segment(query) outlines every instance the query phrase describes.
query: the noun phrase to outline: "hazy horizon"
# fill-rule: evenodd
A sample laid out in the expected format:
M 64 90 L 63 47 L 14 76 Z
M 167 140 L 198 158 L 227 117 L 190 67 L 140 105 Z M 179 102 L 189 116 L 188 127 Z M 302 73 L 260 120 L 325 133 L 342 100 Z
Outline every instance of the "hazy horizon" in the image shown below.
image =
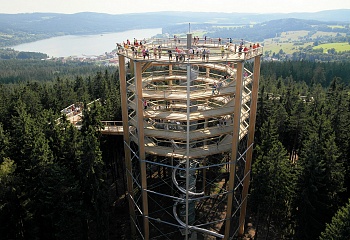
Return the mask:
M 83 12 L 92 12 L 114 14 L 137 13 L 171 11 L 198 12 L 213 12 L 236 13 L 285 13 L 308 12 L 316 12 L 328 10 L 350 9 L 350 1 L 338 0 L 332 0 L 331 5 L 329 0 L 313 0 L 309 1 L 301 0 L 296 0 L 292 1 L 286 0 L 267 0 L 263 1 L 259 0 L 251 0 L 247 2 L 235 2 L 231 0 L 222 0 L 219 2 L 208 0 L 195 1 L 181 0 L 174 1 L 166 0 L 135 0 L 130 4 L 125 4 L 125 1 L 117 0 L 102 0 L 98 1 L 92 0 L 73 0 L 69 1 L 55 0 L 17 0 L 7 1 L 2 0 L 0 13 L 8 14 L 41 12 L 48 13 L 64 13 L 69 14 Z

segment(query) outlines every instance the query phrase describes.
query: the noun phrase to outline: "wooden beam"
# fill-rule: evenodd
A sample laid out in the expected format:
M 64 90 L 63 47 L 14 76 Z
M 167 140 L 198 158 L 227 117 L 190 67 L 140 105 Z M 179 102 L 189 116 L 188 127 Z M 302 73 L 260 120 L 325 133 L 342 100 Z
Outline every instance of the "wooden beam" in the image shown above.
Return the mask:
M 228 197 L 227 206 L 226 218 L 225 229 L 224 240 L 229 239 L 230 230 L 231 226 L 231 221 L 232 209 L 234 193 L 234 183 L 236 171 L 236 167 L 239 139 L 240 126 L 242 101 L 243 80 L 243 76 L 244 62 L 238 62 L 237 65 L 236 91 L 235 100 L 234 111 L 233 128 L 232 151 L 230 164 L 229 183 Z
M 256 120 L 257 107 L 258 95 L 259 82 L 260 72 L 260 55 L 255 57 L 254 63 L 252 92 L 250 110 L 250 114 L 248 132 L 248 136 L 246 160 L 244 176 L 246 176 L 243 182 L 242 199 L 242 206 L 240 212 L 239 224 L 240 223 L 238 234 L 243 236 L 244 232 L 245 218 L 246 214 L 247 200 L 249 186 L 250 180 L 251 164 L 252 160 L 253 148 L 252 144 L 254 143 L 255 126 Z
M 144 106 L 143 102 L 144 100 L 142 94 L 142 66 L 141 62 L 135 61 L 134 65 L 135 73 L 136 96 L 137 118 L 137 127 L 138 139 L 139 157 L 141 173 L 141 177 L 142 199 L 143 219 L 144 225 L 144 239 L 149 240 L 149 226 L 148 211 L 148 207 L 147 184 L 147 179 L 145 158 L 146 158 L 145 154 L 144 127 Z
M 136 221 L 135 207 L 132 199 L 134 198 L 133 189 L 132 169 L 131 158 L 131 152 L 129 148 L 130 144 L 130 135 L 128 129 L 129 129 L 128 122 L 127 90 L 126 81 L 126 75 L 125 71 L 126 67 L 125 62 L 125 57 L 122 55 L 118 55 L 119 61 L 119 73 L 120 89 L 121 101 L 122 115 L 123 125 L 124 149 L 126 170 L 127 184 L 127 193 L 129 206 L 129 210 L 131 219 L 131 233 L 134 238 L 136 235 L 136 229 L 134 224 Z

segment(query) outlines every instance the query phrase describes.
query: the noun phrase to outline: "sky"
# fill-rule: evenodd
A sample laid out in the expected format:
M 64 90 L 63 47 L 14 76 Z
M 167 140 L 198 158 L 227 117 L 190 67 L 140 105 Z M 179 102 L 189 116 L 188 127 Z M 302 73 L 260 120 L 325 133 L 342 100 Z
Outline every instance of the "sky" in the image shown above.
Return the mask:
M 350 9 L 350 0 L 250 0 L 246 1 L 228 0 L 141 0 L 0 0 L 0 13 L 27 13 L 38 12 L 63 13 L 92 12 L 115 14 L 168 11 L 186 11 L 199 12 L 254 13 L 280 13 L 303 12 L 315 12 L 334 9 Z

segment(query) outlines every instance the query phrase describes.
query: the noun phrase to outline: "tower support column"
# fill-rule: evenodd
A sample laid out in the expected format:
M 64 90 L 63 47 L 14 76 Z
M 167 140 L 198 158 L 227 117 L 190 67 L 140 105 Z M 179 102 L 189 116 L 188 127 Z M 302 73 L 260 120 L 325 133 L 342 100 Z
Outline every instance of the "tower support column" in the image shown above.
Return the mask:
M 144 129 L 144 105 L 143 103 L 145 100 L 142 95 L 142 66 L 141 62 L 134 61 L 136 62 L 134 63 L 135 73 L 136 97 L 137 117 L 138 145 L 139 149 L 139 158 L 141 174 L 141 179 L 142 203 L 144 231 L 144 239 L 147 240 L 149 239 L 149 229 L 148 208 L 147 184 L 147 178 L 145 157 L 145 143 L 144 138 L 145 140 Z
M 251 96 L 250 114 L 249 121 L 248 136 L 247 149 L 248 147 L 246 158 L 245 169 L 244 174 L 245 178 L 243 182 L 242 199 L 242 206 L 240 212 L 239 224 L 239 229 L 238 234 L 243 236 L 244 232 L 245 218 L 246 214 L 247 200 L 249 185 L 250 181 L 251 165 L 252 160 L 253 148 L 255 128 L 257 108 L 258 94 L 259 83 L 260 69 L 260 54 L 254 58 L 253 82 Z
M 243 82 L 243 78 L 244 62 L 238 62 L 237 66 L 236 92 L 235 97 L 234 113 L 233 124 L 233 128 L 232 151 L 230 163 L 229 183 L 228 198 L 226 216 L 225 230 L 224 239 L 225 240 L 229 239 L 231 224 L 232 207 L 233 203 L 234 193 L 234 184 L 238 152 L 239 134 L 241 116 L 242 98 Z
M 122 55 L 118 55 L 119 63 L 119 76 L 120 84 L 121 106 L 122 110 L 123 130 L 124 144 L 125 164 L 126 168 L 127 188 L 127 193 L 129 208 L 131 219 L 131 232 L 132 236 L 136 236 L 136 230 L 134 224 L 136 221 L 135 209 L 133 201 L 134 196 L 133 192 L 132 167 L 131 161 L 130 142 L 130 137 L 128 121 L 128 110 L 127 95 L 126 72 L 125 57 Z

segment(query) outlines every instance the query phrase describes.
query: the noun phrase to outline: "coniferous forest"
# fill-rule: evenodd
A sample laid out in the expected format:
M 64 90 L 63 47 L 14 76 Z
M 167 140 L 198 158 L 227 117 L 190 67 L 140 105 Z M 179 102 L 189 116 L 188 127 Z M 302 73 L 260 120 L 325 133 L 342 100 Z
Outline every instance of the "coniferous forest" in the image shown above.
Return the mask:
M 82 65 L 74 63 L 61 64 L 27 60 L 1 61 L 0 85 L 0 239 L 130 239 L 128 209 L 124 196 L 125 188 L 122 136 L 105 136 L 98 131 L 101 127 L 101 120 L 121 120 L 118 69 Z M 248 217 L 256 230 L 254 239 L 347 239 L 350 231 L 349 223 L 350 195 L 347 188 L 350 184 L 350 164 L 348 160 L 350 155 L 350 64 L 346 62 L 336 62 L 322 63 L 302 61 L 262 62 L 261 71 L 254 157 L 248 207 Z M 101 100 L 84 113 L 82 128 L 78 131 L 59 111 L 73 103 L 87 103 L 99 98 Z

